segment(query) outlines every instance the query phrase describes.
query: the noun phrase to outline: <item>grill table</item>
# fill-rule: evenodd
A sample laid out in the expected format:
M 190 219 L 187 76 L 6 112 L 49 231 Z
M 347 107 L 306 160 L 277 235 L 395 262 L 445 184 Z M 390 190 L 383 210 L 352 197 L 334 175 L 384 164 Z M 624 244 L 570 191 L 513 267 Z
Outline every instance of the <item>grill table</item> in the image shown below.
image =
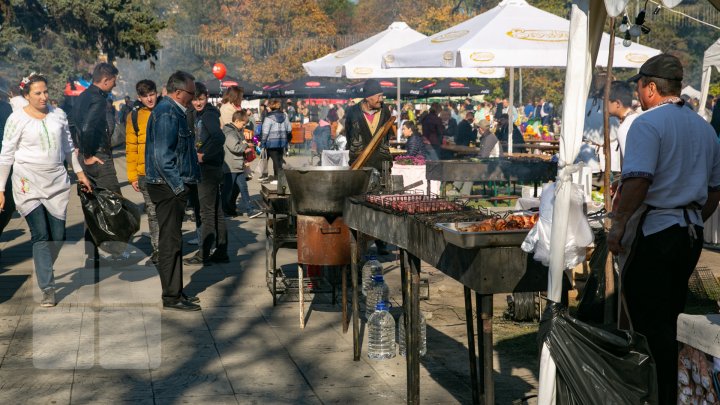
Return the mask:
M 446 242 L 441 230 L 420 220 L 418 216 L 396 214 L 377 206 L 366 203 L 362 197 L 346 199 L 343 217 L 352 232 L 352 249 L 351 280 L 353 288 L 352 307 L 354 354 L 354 361 L 360 360 L 361 350 L 359 343 L 359 310 L 358 259 L 362 253 L 366 239 L 376 238 L 397 245 L 400 250 L 400 262 L 403 291 L 403 303 L 408 334 L 407 345 L 407 404 L 419 404 L 419 347 L 420 343 L 419 308 L 420 260 L 424 261 L 463 284 L 465 299 L 466 323 L 468 334 L 469 357 L 473 403 L 494 404 L 492 318 L 492 295 L 496 293 L 526 292 L 544 290 L 547 285 L 547 268 L 535 262 L 517 246 L 464 249 Z M 472 294 L 474 290 L 478 316 L 477 326 L 480 357 L 476 357 L 472 308 Z M 442 214 L 438 214 L 438 222 L 448 222 L 441 219 Z

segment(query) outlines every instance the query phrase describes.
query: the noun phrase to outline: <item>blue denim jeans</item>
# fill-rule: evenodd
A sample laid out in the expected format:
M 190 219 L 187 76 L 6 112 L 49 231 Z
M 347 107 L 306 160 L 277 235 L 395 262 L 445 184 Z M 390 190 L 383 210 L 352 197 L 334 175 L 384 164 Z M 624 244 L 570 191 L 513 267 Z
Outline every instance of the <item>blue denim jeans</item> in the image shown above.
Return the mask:
M 250 203 L 250 199 L 245 172 L 224 173 L 224 179 L 222 196 L 223 200 L 223 208 L 226 213 L 235 213 L 235 202 L 237 194 L 233 192 L 234 186 L 237 185 L 241 198 L 241 208 L 242 212 L 249 214 L 254 210 Z
M 41 290 L 55 287 L 54 281 L 53 266 L 63 241 L 65 241 L 65 221 L 54 217 L 48 213 L 44 206 L 40 205 L 25 217 L 31 232 L 31 239 L 33 251 L 33 261 L 38 285 Z

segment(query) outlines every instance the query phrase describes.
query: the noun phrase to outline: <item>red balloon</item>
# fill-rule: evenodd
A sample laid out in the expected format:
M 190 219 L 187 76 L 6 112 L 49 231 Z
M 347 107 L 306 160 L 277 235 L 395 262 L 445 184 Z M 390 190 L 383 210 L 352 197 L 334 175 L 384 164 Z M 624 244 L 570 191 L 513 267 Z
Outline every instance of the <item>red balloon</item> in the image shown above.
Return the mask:
M 221 80 L 225 77 L 227 72 L 226 67 L 223 63 L 216 63 L 212 68 L 212 72 L 215 77 L 219 80 Z

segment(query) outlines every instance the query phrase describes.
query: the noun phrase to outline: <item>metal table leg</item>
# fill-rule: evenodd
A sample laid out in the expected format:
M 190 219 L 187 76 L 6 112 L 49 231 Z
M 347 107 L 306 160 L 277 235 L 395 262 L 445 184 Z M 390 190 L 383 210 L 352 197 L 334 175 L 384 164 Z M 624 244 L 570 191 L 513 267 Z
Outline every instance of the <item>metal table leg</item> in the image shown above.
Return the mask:
M 407 288 L 406 286 L 407 298 L 407 302 L 405 306 L 407 333 L 406 337 L 407 347 L 407 404 L 419 404 L 419 368 L 420 364 L 419 360 L 420 342 L 419 301 L 420 267 L 420 259 L 404 250 L 401 255 L 408 261 L 406 268 Z
M 464 286 L 465 308 L 466 321 L 468 344 L 469 361 L 471 381 L 472 397 L 473 404 L 480 404 L 480 394 L 478 381 L 478 367 L 475 344 L 475 336 L 473 324 L 472 295 L 470 288 Z
M 300 326 L 303 330 L 305 326 L 304 313 L 304 272 L 302 264 L 298 264 L 298 273 L 299 295 L 299 308 Z
M 341 277 L 342 283 L 342 318 L 343 332 L 344 334 L 348 332 L 349 325 L 349 321 L 347 307 L 348 303 L 347 288 L 347 274 L 348 268 L 345 266 L 343 266 L 341 271 L 342 271 Z
M 480 377 L 483 381 L 482 390 L 483 403 L 487 405 L 495 404 L 494 393 L 493 362 L 493 338 L 492 323 L 493 313 L 492 300 L 493 296 L 490 294 L 480 294 L 476 293 L 476 301 L 478 317 L 478 341 L 482 357 L 480 372 Z

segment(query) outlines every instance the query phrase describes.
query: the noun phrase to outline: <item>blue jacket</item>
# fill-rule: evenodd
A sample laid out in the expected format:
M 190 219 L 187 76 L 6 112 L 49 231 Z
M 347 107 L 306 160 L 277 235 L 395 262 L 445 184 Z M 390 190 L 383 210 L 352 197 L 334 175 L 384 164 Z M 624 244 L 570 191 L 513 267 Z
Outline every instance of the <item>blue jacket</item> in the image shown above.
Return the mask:
M 291 126 L 285 115 L 282 111 L 271 111 L 265 118 L 262 125 L 262 137 L 261 142 L 264 148 L 285 148 L 288 143 L 288 136 L 291 132 Z
M 185 183 L 193 184 L 200 181 L 200 172 L 193 134 L 188 126 L 188 122 L 185 114 L 175 101 L 168 97 L 164 97 L 153 110 L 147 123 L 145 156 L 146 172 L 146 182 L 152 184 L 167 184 L 177 196 L 185 190 Z

